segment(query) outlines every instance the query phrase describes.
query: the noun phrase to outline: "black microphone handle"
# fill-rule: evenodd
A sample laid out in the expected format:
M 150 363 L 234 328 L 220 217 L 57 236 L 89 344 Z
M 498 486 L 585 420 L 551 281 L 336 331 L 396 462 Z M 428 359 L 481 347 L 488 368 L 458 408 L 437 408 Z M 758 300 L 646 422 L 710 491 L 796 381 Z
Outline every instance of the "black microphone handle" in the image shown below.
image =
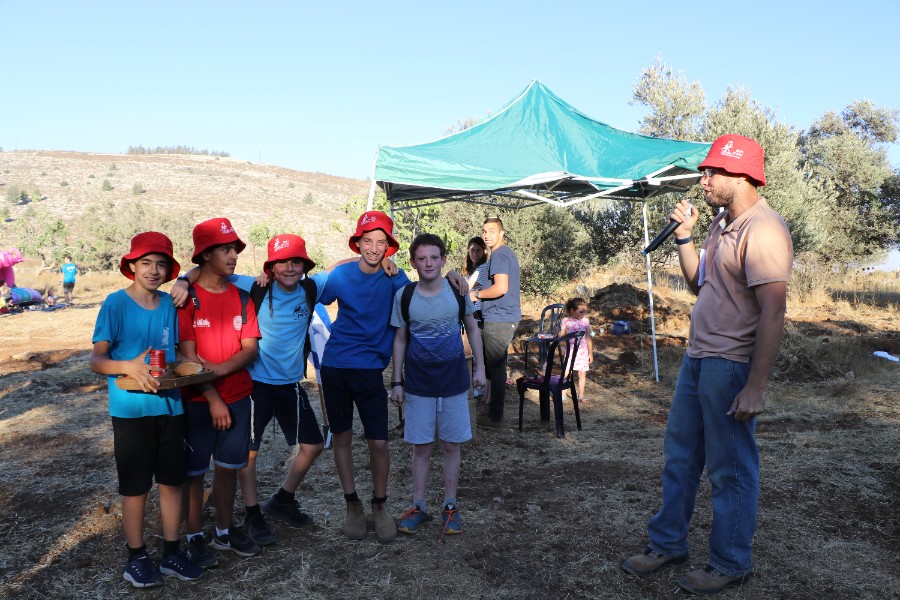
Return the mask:
M 674 220 L 670 220 L 669 224 L 642 250 L 642 254 L 646 255 L 658 248 L 668 237 L 670 237 L 681 223 Z

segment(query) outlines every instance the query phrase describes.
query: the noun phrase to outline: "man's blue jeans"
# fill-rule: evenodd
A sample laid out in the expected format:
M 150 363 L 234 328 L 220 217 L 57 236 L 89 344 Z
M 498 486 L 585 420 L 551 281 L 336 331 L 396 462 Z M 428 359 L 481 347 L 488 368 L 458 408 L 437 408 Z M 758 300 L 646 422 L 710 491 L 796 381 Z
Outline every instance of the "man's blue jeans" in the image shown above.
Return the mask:
M 751 365 L 720 358 L 691 358 L 685 355 L 677 382 L 665 432 L 664 451 L 665 464 L 662 476 L 663 506 L 648 525 L 651 550 L 668 555 L 679 555 L 688 551 L 689 524 L 693 513 L 700 477 L 705 467 L 712 487 L 713 522 L 709 540 L 711 565 L 725 575 L 736 576 L 750 572 L 752 568 L 751 549 L 755 530 L 759 489 L 759 455 L 754 437 L 755 421 L 738 422 L 727 413 L 735 397 L 746 383 Z

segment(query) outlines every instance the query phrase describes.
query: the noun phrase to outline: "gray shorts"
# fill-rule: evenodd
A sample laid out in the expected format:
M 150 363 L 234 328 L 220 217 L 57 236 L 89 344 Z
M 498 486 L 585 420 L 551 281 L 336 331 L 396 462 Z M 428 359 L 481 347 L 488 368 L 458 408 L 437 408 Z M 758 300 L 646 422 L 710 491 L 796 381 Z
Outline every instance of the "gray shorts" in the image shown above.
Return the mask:
M 440 440 L 453 443 L 463 443 L 472 438 L 468 391 L 457 395 L 445 397 L 429 397 L 404 394 L 405 422 L 404 441 L 414 444 L 427 444 L 434 442 L 436 429 Z

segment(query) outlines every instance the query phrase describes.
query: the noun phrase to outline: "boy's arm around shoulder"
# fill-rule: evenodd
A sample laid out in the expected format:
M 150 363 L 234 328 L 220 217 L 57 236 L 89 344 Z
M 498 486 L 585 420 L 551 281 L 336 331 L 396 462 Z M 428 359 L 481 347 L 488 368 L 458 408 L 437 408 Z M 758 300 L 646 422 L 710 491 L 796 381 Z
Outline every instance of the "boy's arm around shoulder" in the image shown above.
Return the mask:
M 472 314 L 467 314 L 464 318 L 464 324 L 469 343 L 472 350 L 473 364 L 473 386 L 477 388 L 483 388 L 486 384 L 486 378 L 482 340 L 481 333 L 476 320 Z

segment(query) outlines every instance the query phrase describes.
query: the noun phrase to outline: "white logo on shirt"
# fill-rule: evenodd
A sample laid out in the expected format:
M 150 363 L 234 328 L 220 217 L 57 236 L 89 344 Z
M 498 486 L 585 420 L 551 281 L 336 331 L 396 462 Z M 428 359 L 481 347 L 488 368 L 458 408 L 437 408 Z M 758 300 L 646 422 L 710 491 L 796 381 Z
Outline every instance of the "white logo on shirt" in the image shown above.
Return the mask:
M 233 326 L 236 331 L 241 331 L 242 327 L 242 318 L 239 314 L 233 318 Z
M 284 242 L 280 241 L 280 238 L 276 238 L 273 247 L 274 251 L 277 252 L 290 246 L 290 242 L 286 239 Z
M 167 326 L 163 328 L 162 334 L 161 345 L 164 346 L 168 346 L 169 344 L 169 336 L 170 330 L 168 326 Z
M 194 321 L 193 327 L 198 328 L 203 327 L 208 328 L 210 327 L 210 323 L 208 319 L 200 318 L 199 318 Z
M 742 158 L 744 151 L 739 149 L 732 150 L 733 146 L 733 139 L 732 141 L 728 141 L 726 145 L 721 149 L 721 155 L 730 157 L 738 159 Z

